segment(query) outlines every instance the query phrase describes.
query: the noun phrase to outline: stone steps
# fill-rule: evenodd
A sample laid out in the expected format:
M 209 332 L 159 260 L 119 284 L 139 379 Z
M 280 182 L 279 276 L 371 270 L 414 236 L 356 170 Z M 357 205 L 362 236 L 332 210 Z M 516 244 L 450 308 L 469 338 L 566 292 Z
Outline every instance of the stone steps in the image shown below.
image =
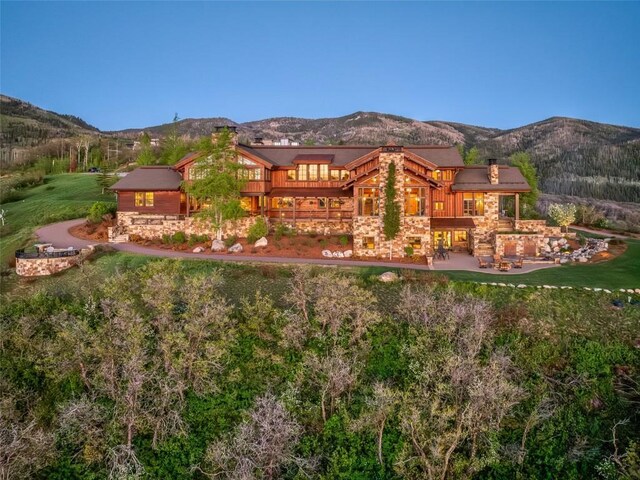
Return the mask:
M 127 234 L 122 234 L 115 237 L 115 238 L 111 240 L 111 243 L 125 243 L 129 242 L 129 235 Z
M 494 249 L 492 245 L 487 243 L 480 243 L 477 248 L 474 249 L 474 255 L 477 256 L 492 256 L 494 253 Z

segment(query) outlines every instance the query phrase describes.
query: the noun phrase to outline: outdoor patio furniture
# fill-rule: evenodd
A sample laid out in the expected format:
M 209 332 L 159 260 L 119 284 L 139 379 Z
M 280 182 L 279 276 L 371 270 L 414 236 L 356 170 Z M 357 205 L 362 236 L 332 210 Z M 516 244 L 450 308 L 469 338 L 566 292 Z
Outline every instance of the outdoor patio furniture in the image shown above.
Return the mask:
M 499 267 L 498 267 L 500 271 L 509 271 L 512 267 L 512 266 L 511 262 L 507 261 L 503 261 L 499 262 Z
M 489 262 L 488 262 L 481 257 L 478 257 L 479 267 L 480 268 L 488 268 L 489 266 Z
M 449 253 L 446 248 L 445 248 L 442 240 L 441 240 L 437 242 L 439 243 L 438 244 L 434 257 L 434 259 L 443 259 L 441 260 L 449 259 Z
M 518 259 L 517 260 L 513 262 L 513 267 L 516 268 L 521 269 L 523 266 L 523 257 L 518 257 Z

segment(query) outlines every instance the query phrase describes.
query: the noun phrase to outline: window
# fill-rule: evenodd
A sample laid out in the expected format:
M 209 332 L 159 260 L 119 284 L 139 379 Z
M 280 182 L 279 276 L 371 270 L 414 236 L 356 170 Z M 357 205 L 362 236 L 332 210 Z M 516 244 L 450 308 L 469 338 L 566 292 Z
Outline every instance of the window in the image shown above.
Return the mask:
M 135 207 L 154 207 L 154 192 L 135 192 Z
M 442 180 L 442 171 L 438 170 L 434 170 L 436 171 L 433 171 L 432 176 L 435 180 Z
M 345 169 L 341 170 L 340 171 L 340 179 L 341 181 L 345 181 L 349 179 L 350 175 L 348 170 L 343 170 Z
M 362 244 L 363 248 L 368 250 L 372 250 L 375 249 L 375 239 L 376 238 L 368 236 L 370 237 L 363 237 Z
M 349 171 L 344 169 L 336 170 L 338 169 L 334 169 L 330 171 L 331 179 L 333 181 L 344 181 L 349 179 Z
M 313 164 L 309 164 L 311 165 L 308 165 L 308 180 L 311 181 L 317 181 L 318 179 L 318 165 Z
M 444 211 L 444 202 L 442 201 L 434 201 L 433 205 L 434 207 L 434 211 Z
M 238 177 L 243 179 L 250 180 L 261 180 L 262 175 L 261 174 L 261 169 L 259 168 L 246 168 L 244 169 L 240 169 L 238 172 Z
M 415 250 L 420 250 L 422 245 L 421 238 L 422 237 L 410 237 L 406 240 L 408 240 L 408 245 L 412 247 Z
M 272 198 L 272 200 L 271 205 L 273 209 L 289 209 L 293 208 L 293 198 L 291 197 L 274 197 L 276 198 Z
M 329 201 L 329 208 L 332 209 L 340 209 L 342 205 L 342 201 L 338 198 L 330 198 Z
M 426 188 L 412 187 L 410 188 L 405 188 L 405 215 L 410 216 L 426 216 Z
M 290 181 L 295 181 L 296 179 L 296 170 L 294 169 L 291 169 L 287 170 L 287 180 Z
M 252 166 L 256 166 L 258 165 L 254 162 L 244 157 L 240 156 L 238 159 L 238 163 L 242 165 Z
M 326 209 L 327 205 L 327 198 L 325 197 L 322 197 L 318 198 L 318 208 L 321 209 Z
M 209 174 L 211 168 L 204 165 L 199 165 L 195 164 L 197 165 L 192 166 L 189 171 L 189 175 L 190 179 L 194 180 L 198 180 L 206 178 Z
M 247 212 L 249 212 L 253 209 L 251 207 L 252 201 L 250 197 L 241 197 L 240 200 L 240 205 L 243 210 Z
M 363 216 L 373 216 L 378 215 L 379 201 L 378 203 L 379 195 L 379 188 L 358 188 L 358 215 Z
M 328 181 L 329 179 L 329 168 L 328 164 L 322 164 L 319 166 L 320 172 L 320 180 L 323 181 Z
M 483 201 L 483 193 L 463 193 L 463 214 L 466 216 L 480 216 L 484 214 Z
M 445 248 L 451 248 L 451 231 L 433 231 L 433 242 L 434 248 L 438 248 L 441 244 Z
M 468 235 L 466 230 L 455 230 L 454 233 L 454 243 L 466 243 L 468 238 Z
M 454 173 L 450 170 L 446 170 L 442 172 L 442 180 L 449 181 L 453 180 L 452 179 L 452 173 Z
M 297 180 L 300 181 L 305 181 L 308 179 L 307 172 L 307 166 L 308 165 L 304 164 L 302 165 L 298 165 L 297 170 Z

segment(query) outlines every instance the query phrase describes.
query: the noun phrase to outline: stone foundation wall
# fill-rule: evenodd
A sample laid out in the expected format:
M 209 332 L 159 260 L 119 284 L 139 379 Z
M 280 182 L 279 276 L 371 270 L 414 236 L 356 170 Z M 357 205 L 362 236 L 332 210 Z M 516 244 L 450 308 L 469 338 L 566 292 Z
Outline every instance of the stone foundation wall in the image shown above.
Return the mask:
M 301 233 L 310 233 L 315 232 L 321 235 L 350 235 L 353 229 L 353 225 L 351 219 L 343 220 L 331 220 L 310 219 L 306 220 L 298 220 L 294 223 L 289 221 L 283 221 L 284 224 Z M 274 225 L 281 222 L 272 219 L 270 224 Z
M 85 259 L 93 252 L 93 248 L 90 247 L 86 249 L 82 249 L 78 255 L 67 257 L 52 257 L 30 258 L 16 258 L 16 274 L 23 277 L 45 276 L 54 274 L 63 271 L 80 263 Z
M 472 217 L 476 227 L 473 240 L 475 246 L 480 243 L 492 243 L 494 234 L 497 231 L 499 222 L 499 193 L 484 193 L 484 214 L 481 216 Z
M 561 227 L 553 226 L 548 226 L 545 220 L 519 220 L 514 222 L 514 230 L 522 232 L 532 232 L 539 233 L 543 234 L 547 236 L 564 236 L 565 234 L 561 231 Z
M 122 233 L 139 236 L 146 239 L 151 239 L 173 234 L 181 230 L 187 235 L 195 234 L 215 237 L 215 229 L 211 226 L 210 222 L 204 221 L 196 217 L 183 217 L 175 215 L 152 215 L 133 212 L 117 212 L 117 223 Z M 223 228 L 223 238 L 233 235 L 240 237 L 246 237 L 249 229 L 255 222 L 258 217 L 245 217 L 238 220 L 226 222 Z
M 546 235 L 542 233 L 540 234 L 495 234 L 495 253 L 499 255 L 505 255 L 505 245 L 509 242 L 514 242 L 516 246 L 516 250 L 515 254 L 522 257 L 525 253 L 524 250 L 525 242 L 534 242 L 536 247 L 535 256 L 540 255 L 544 246 L 547 242 Z
M 380 216 L 358 216 L 353 219 L 353 245 L 354 255 L 364 257 L 375 257 L 380 255 L 382 250 L 382 244 L 384 240 L 384 236 L 382 232 L 382 222 Z M 369 249 L 365 243 L 365 237 L 370 237 L 374 239 L 375 248 Z M 387 257 L 388 255 L 388 245 L 387 247 Z

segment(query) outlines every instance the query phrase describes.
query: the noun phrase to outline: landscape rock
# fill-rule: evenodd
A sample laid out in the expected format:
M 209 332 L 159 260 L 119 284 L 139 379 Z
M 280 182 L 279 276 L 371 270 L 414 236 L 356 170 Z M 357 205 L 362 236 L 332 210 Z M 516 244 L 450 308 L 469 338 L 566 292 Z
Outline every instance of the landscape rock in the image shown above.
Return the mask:
M 321 253 L 323 257 L 331 257 L 333 256 L 331 251 L 329 250 L 323 250 Z
M 398 277 L 396 273 L 392 272 L 385 272 L 378 277 L 378 278 L 381 282 L 385 283 L 398 281 Z
M 343 252 L 337 251 L 339 252 L 334 252 L 336 253 L 338 258 L 344 258 L 344 256 L 345 256 Z
M 517 288 L 525 288 L 528 286 L 524 284 L 519 284 L 518 283 Z
M 258 248 L 261 247 L 265 247 L 268 245 L 268 241 L 266 237 L 261 237 L 261 238 L 257 240 L 254 244 L 254 247 Z
M 228 252 L 231 253 L 239 253 L 243 251 L 243 248 L 241 244 L 239 243 L 237 243 L 228 248 Z
M 584 263 L 588 262 L 588 258 L 584 256 L 580 257 L 578 257 L 577 260 L 579 263 Z
M 219 252 L 224 251 L 225 247 L 224 242 L 221 240 L 217 240 L 217 239 L 212 241 L 211 250 L 214 252 Z
M 193 249 L 193 253 L 200 253 L 204 252 L 204 248 L 202 247 L 197 247 Z
M 347 258 L 349 258 L 353 256 L 353 251 L 351 250 L 346 250 L 344 253 L 344 257 Z

